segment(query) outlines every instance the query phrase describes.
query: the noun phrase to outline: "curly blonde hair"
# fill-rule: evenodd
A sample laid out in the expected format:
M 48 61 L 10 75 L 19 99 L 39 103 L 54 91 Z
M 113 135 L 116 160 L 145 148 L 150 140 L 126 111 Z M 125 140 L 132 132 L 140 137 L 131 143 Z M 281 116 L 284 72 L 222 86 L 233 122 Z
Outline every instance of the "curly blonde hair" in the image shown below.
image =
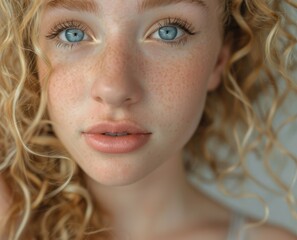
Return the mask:
M 38 44 L 38 26 L 43 5 L 42 0 L 1 0 L 0 5 L 0 127 L 0 171 L 12 191 L 12 203 L 6 225 L 9 239 L 31 238 L 38 239 L 82 239 L 94 231 L 100 239 L 108 239 L 108 231 L 104 231 L 106 224 L 101 216 L 93 215 L 94 206 L 81 176 L 81 171 L 65 150 L 52 130 L 46 107 L 47 98 L 45 88 L 40 88 L 36 63 L 37 56 L 42 59 L 50 66 L 48 59 L 43 54 Z M 285 185 L 272 170 L 269 163 L 270 155 L 273 147 L 278 147 L 287 158 L 297 162 L 296 157 L 283 146 L 278 139 L 278 133 L 283 125 L 296 120 L 296 116 L 292 116 L 275 128 L 273 123 L 278 109 L 282 106 L 289 94 L 296 94 L 297 88 L 292 76 L 296 68 L 296 26 L 296 22 L 285 13 L 287 9 L 297 10 L 297 4 L 292 0 L 277 1 L 241 0 L 225 0 L 223 18 L 225 43 L 230 45 L 231 56 L 223 76 L 223 82 L 217 90 L 209 94 L 201 123 L 196 132 L 185 148 L 186 157 L 185 166 L 188 171 L 196 173 L 202 164 L 210 168 L 216 181 L 222 182 L 225 177 L 241 169 L 246 177 L 256 180 L 245 167 L 246 156 L 260 145 L 264 148 L 260 156 L 271 177 L 287 195 L 289 205 L 293 206 L 295 202 L 290 186 Z M 218 154 L 212 144 L 218 144 L 227 148 L 229 155 L 237 156 L 232 158 Z M 263 95 L 268 102 L 263 103 Z
M 284 167 L 285 163 L 290 161 L 297 165 L 297 156 L 288 150 L 280 140 L 279 136 L 286 125 L 297 124 L 297 114 L 286 111 L 287 101 L 296 96 L 297 83 L 294 79 L 294 73 L 296 79 L 297 59 L 297 25 L 293 14 L 297 7 L 297 3 L 293 1 L 238 1 L 226 0 L 224 20 L 225 26 L 225 41 L 231 46 L 231 56 L 222 78 L 223 82 L 217 90 L 209 94 L 202 120 L 199 127 L 186 148 L 187 159 L 186 164 L 187 169 L 197 175 L 200 180 L 215 181 L 222 192 L 229 196 L 240 198 L 256 198 L 265 208 L 265 216 L 255 226 L 265 223 L 268 219 L 269 211 L 268 205 L 261 196 L 248 192 L 228 189 L 227 180 L 232 178 L 241 183 L 246 180 L 250 180 L 265 190 L 278 194 L 286 199 L 293 215 L 297 220 L 296 201 L 293 190 L 297 175 L 290 185 L 286 184 L 279 176 L 280 172 L 273 168 L 275 149 L 277 149 L 283 158 L 275 160 Z M 264 169 L 273 184 L 267 185 L 255 177 L 248 166 L 248 160 L 252 154 L 262 161 Z M 204 166 L 211 169 L 211 177 L 203 175 Z M 280 114 L 284 115 L 283 120 L 279 120 Z M 290 17 L 289 11 L 293 11 Z M 277 188 L 271 187 L 274 184 Z

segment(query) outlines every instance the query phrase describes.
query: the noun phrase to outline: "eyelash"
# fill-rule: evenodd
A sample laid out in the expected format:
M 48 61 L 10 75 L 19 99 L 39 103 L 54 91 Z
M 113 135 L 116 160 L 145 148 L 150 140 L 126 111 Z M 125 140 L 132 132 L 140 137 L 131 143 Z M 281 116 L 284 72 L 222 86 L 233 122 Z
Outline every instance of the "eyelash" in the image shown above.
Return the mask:
M 178 18 L 174 18 L 168 17 L 168 18 L 161 20 L 157 23 L 158 27 L 153 33 L 157 31 L 161 28 L 167 26 L 171 26 L 178 27 L 186 33 L 186 36 L 183 36 L 176 40 L 170 41 L 158 40 L 159 42 L 173 46 L 178 46 L 182 44 L 184 45 L 186 44 L 188 40 L 188 36 L 191 36 L 196 34 L 196 32 L 194 32 L 194 28 L 192 24 L 185 20 Z M 74 43 L 64 42 L 56 38 L 58 37 L 60 33 L 68 29 L 74 28 L 82 31 L 85 32 L 87 31 L 87 27 L 83 24 L 77 21 L 73 20 L 63 22 L 59 23 L 53 27 L 48 35 L 45 37 L 51 40 L 52 40 L 56 39 L 56 46 L 59 47 L 69 48 L 72 49 L 75 45 L 79 45 L 80 43 L 81 42 Z
M 57 38 L 59 34 L 65 30 L 73 28 L 86 32 L 87 31 L 87 27 L 81 23 L 77 21 L 73 20 L 68 20 L 70 21 L 67 21 L 59 23 L 53 27 L 48 35 L 46 35 L 46 38 L 53 40 Z M 59 47 L 70 48 L 71 50 L 74 46 L 79 44 L 79 42 L 75 43 L 64 42 L 60 40 L 57 39 L 56 46 Z
M 196 34 L 198 32 L 194 32 L 194 28 L 192 24 L 187 21 L 180 18 L 172 18 L 170 17 L 159 21 L 158 26 L 160 27 L 153 32 L 155 32 L 159 30 L 161 28 L 167 26 L 171 26 L 178 27 L 186 33 L 186 36 L 180 37 L 179 39 L 171 41 L 167 41 L 157 40 L 160 41 L 162 43 L 171 45 L 172 46 L 178 46 L 182 44 L 184 45 L 187 43 L 189 34 L 191 36 L 192 36 Z

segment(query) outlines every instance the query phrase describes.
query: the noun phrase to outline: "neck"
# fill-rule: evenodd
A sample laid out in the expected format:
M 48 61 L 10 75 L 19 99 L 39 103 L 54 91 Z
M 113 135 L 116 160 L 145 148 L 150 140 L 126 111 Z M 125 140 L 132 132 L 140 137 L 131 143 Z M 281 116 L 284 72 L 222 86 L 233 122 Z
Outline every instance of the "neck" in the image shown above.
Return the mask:
M 179 226 L 183 215 L 188 215 L 185 210 L 188 209 L 189 200 L 193 194 L 193 189 L 188 183 L 184 169 L 181 155 L 173 159 L 170 159 L 152 173 L 137 182 L 127 186 L 115 187 L 102 186 L 88 178 L 87 181 L 88 186 L 97 203 L 107 211 L 109 216 L 112 216 L 114 227 L 118 230 L 128 233 L 135 236 L 147 236 L 154 231 L 157 234 L 169 228 L 168 224 Z

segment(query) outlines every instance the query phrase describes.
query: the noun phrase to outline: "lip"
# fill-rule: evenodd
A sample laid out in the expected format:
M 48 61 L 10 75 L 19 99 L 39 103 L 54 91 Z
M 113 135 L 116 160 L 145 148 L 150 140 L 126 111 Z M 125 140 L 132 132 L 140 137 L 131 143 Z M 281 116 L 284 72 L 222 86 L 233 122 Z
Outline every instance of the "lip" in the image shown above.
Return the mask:
M 114 154 L 127 153 L 135 151 L 140 148 L 147 143 L 152 133 L 143 128 L 137 124 L 130 122 L 103 122 L 88 128 L 82 132 L 86 142 L 90 147 L 97 151 L 104 153 L 110 153 Z M 114 134 L 118 133 L 118 136 L 110 136 L 110 134 Z

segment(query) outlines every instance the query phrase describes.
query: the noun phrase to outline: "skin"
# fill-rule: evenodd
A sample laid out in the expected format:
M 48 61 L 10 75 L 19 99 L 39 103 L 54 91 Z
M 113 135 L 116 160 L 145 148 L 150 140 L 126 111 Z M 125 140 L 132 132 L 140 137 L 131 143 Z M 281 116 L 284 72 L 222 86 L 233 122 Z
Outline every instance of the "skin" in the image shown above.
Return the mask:
M 206 7 L 185 3 L 174 4 L 145 11 L 141 14 L 137 12 L 138 1 L 123 1 L 97 0 L 101 13 L 97 14 L 75 11 L 62 8 L 44 10 L 40 27 L 40 43 L 43 51 L 47 54 L 52 66 L 48 91 L 49 100 L 48 109 L 56 134 L 73 158 L 84 172 L 89 189 L 97 204 L 101 205 L 113 218 L 112 220 L 119 236 L 128 236 L 132 239 L 197 239 L 197 236 L 209 239 L 225 239 L 230 219 L 229 211 L 203 195 L 188 183 L 182 164 L 182 150 L 197 128 L 202 114 L 207 93 L 214 90 L 220 82 L 220 77 L 228 58 L 228 47 L 224 45 L 221 36 L 222 30 L 219 4 L 214 0 L 209 0 Z M 133 121 L 153 133 L 148 142 L 141 148 L 126 154 L 107 154 L 96 151 L 87 145 L 81 133 L 91 126 L 104 120 L 113 121 Z M 179 45 L 172 45 L 160 41 L 154 34 L 158 28 L 158 21 L 168 17 L 177 17 L 188 21 L 196 34 L 191 36 L 184 32 L 185 42 Z M 54 26 L 68 19 L 73 19 L 86 25 L 87 38 L 70 48 L 61 44 L 60 35 L 53 39 L 47 38 Z M 41 84 L 48 70 L 44 62 L 38 58 L 38 67 Z
M 93 35 L 89 41 L 85 41 L 71 49 L 56 47 L 56 41 L 41 37 L 41 44 L 52 64 L 53 70 L 49 82 L 49 102 L 48 107 L 51 119 L 54 123 L 56 133 L 62 142 L 78 163 L 93 180 L 105 185 L 123 185 L 135 182 L 143 178 L 167 160 L 179 157 L 183 147 L 193 134 L 199 123 L 208 89 L 213 89 L 219 82 L 222 69 L 222 56 L 219 16 L 215 7 L 210 4 L 211 12 L 189 4 L 179 4 L 161 9 L 146 12 L 140 16 L 137 12 L 137 0 L 133 4 L 105 1 L 100 1 L 102 16 L 80 13 L 63 9 L 46 10 L 41 25 L 41 36 L 48 35 L 55 24 L 66 19 L 76 19 L 85 23 L 90 29 Z M 81 132 L 103 120 L 114 121 L 128 120 L 136 123 L 153 133 L 150 141 L 141 150 L 125 155 L 109 155 L 94 151 L 88 147 L 81 136 Z M 162 43 L 154 39 L 149 39 L 146 35 L 155 31 L 158 23 L 161 19 L 177 15 L 181 18 L 187 15 L 194 27 L 195 31 L 200 33 L 189 38 L 186 44 L 177 47 Z M 43 63 L 39 61 L 39 72 L 42 77 L 46 68 Z M 124 99 L 131 99 L 127 103 Z M 177 149 L 172 152 L 171 148 Z

